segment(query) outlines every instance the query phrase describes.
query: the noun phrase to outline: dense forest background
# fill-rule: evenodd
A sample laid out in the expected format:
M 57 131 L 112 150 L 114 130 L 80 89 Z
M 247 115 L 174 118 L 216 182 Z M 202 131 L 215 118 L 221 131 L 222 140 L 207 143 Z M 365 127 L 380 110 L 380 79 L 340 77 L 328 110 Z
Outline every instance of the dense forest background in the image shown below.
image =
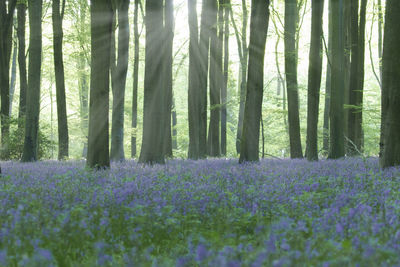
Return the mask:
M 68 157 L 77 159 L 86 157 L 88 129 L 88 112 L 91 58 L 90 6 L 88 0 L 66 1 L 50 1 L 44 0 L 42 4 L 42 60 L 40 82 L 39 154 L 42 159 L 54 159 L 59 155 L 58 134 L 59 121 L 57 115 L 57 93 L 54 56 L 55 36 L 53 30 L 55 19 L 54 2 L 58 2 L 58 8 L 61 14 L 63 35 L 62 46 L 64 69 L 66 108 L 68 126 L 67 139 L 69 143 Z M 259 145 L 261 157 L 290 157 L 289 125 L 285 69 L 285 22 L 285 1 L 270 1 L 270 13 L 265 53 L 261 132 Z M 129 11 L 129 53 L 125 95 L 123 110 L 123 149 L 125 158 L 135 157 L 139 156 L 143 130 L 143 109 L 145 76 L 146 34 L 145 20 L 146 3 L 139 1 L 125 1 Z M 358 152 L 368 156 L 377 156 L 379 153 L 381 109 L 381 67 L 383 28 L 383 18 L 385 1 L 378 0 L 360 1 L 365 4 L 365 59 L 364 76 L 362 115 L 363 146 Z M 250 30 L 250 17 L 251 5 L 250 1 L 231 0 L 221 4 L 222 15 L 228 14 L 228 27 L 223 29 L 229 36 L 223 41 L 228 43 L 226 114 L 226 152 L 217 155 L 230 158 L 238 156 L 237 138 L 242 76 L 243 52 L 247 53 Z M 173 6 L 172 97 L 172 131 L 173 157 L 187 158 L 189 145 L 188 101 L 189 65 L 189 47 L 190 39 L 188 17 L 188 0 L 174 0 Z M 302 153 L 306 152 L 308 75 L 312 15 L 311 0 L 294 0 L 294 13 L 290 14 L 286 8 L 286 18 L 292 16 L 295 20 L 295 49 L 298 54 L 297 60 L 298 105 Z M 19 159 L 22 153 L 20 117 L 21 93 L 21 74 L 18 65 L 18 50 L 21 45 L 18 40 L 19 18 L 22 6 L 28 4 L 19 0 L 12 21 L 12 44 L 10 52 L 10 99 L 9 110 L 11 119 L 10 140 L 3 139 L 3 159 Z M 323 12 L 322 67 L 322 75 L 318 122 L 318 152 L 320 156 L 326 156 L 328 151 L 329 128 L 329 91 L 327 95 L 329 64 L 328 56 L 329 36 L 329 1 L 325 1 Z M 349 81 L 350 72 L 351 42 L 346 40 L 344 51 L 345 57 L 348 62 L 345 68 L 343 79 Z M 349 93 L 345 93 L 344 106 L 345 121 L 349 120 L 349 111 L 355 108 L 349 101 Z M 137 99 L 136 104 L 133 95 L 135 63 L 138 64 Z M 137 128 L 132 127 L 132 105 L 137 105 Z M 197 12 L 199 29 L 203 1 L 197 1 Z M 343 5 L 345 26 L 350 23 L 349 11 Z M 26 28 L 26 40 L 29 40 L 29 15 L 23 22 Z M 109 115 L 112 119 L 113 95 L 110 88 Z M 119 34 L 120 28 L 118 21 L 114 21 L 115 32 L 113 38 Z M 136 152 L 132 153 L 132 136 L 136 136 Z M 118 14 L 123 14 L 118 6 L 119 1 L 114 1 L 114 7 Z M 137 20 L 137 32 L 139 39 L 135 40 L 135 20 Z M 208 119 L 213 110 L 208 102 Z M 348 39 L 351 31 L 342 35 Z M 30 52 L 27 41 L 26 56 Z M 347 122 L 344 130 L 347 139 Z M 135 51 L 140 57 L 135 61 Z M 5 1 L 7 7 L 13 1 Z M 347 84 L 343 90 L 350 90 Z M 356 14 L 359 19 L 363 14 Z M 216 106 L 224 104 L 220 101 Z M 112 124 L 110 119 L 110 135 Z

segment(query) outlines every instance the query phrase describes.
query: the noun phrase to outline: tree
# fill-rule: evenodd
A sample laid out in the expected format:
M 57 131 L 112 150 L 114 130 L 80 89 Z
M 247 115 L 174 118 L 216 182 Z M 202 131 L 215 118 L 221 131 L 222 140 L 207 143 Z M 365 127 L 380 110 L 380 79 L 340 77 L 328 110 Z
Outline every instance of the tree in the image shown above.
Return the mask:
M 352 41 L 351 52 L 351 64 L 350 87 L 350 94 L 349 101 L 350 109 L 348 121 L 349 154 L 354 155 L 362 151 L 363 144 L 362 115 L 363 92 L 364 82 L 364 64 L 365 42 L 366 4 L 367 6 L 367 0 L 361 0 L 360 15 L 358 11 L 359 9 L 358 0 L 351 1 L 352 6 L 351 11 L 351 16 L 352 20 L 351 25 L 351 37 Z
M 259 161 L 259 142 L 260 126 L 263 91 L 264 61 L 267 34 L 268 30 L 269 14 L 269 0 L 252 0 L 251 13 L 250 33 L 249 56 L 248 72 L 246 96 L 243 131 L 243 134 L 241 142 L 241 152 L 239 162 L 242 163 L 248 161 Z
M 220 52 L 221 45 L 218 35 L 219 24 L 222 17 L 219 15 L 218 0 L 212 0 L 209 12 L 209 18 L 208 23 L 210 23 L 210 65 L 209 69 L 210 89 L 210 116 L 207 149 L 208 147 L 208 156 L 217 157 L 220 155 L 220 99 L 222 76 L 222 55 Z
M 324 3 L 323 0 L 312 0 L 312 16 L 311 37 L 311 41 L 309 59 L 308 84 L 307 130 L 307 160 L 318 160 L 318 122 L 319 106 L 320 90 L 322 67 L 322 37 L 323 31 L 322 27 L 323 7 Z
M 400 165 L 400 80 L 400 66 L 398 63 L 400 60 L 400 52 L 398 48 L 398 45 L 400 41 L 400 2 L 396 0 L 387 0 L 386 7 L 384 33 L 382 68 L 383 72 L 382 89 L 382 105 L 383 109 L 381 118 L 384 122 L 383 133 L 384 137 L 383 142 L 383 153 L 380 159 L 380 163 L 383 168 Z
M 247 7 L 246 0 L 242 0 L 242 30 L 241 35 L 236 26 L 235 21 L 233 17 L 233 12 L 231 6 L 230 8 L 232 20 L 232 24 L 234 28 L 236 37 L 240 62 L 240 78 L 239 76 L 240 84 L 240 98 L 239 111 L 237 131 L 236 138 L 236 150 L 239 155 L 240 152 L 241 142 L 243 131 L 243 123 L 245 104 L 246 93 L 247 83 L 247 72 L 248 54 L 247 35 L 248 13 Z
M 285 68 L 287 88 L 288 111 L 289 133 L 291 158 L 301 158 L 303 157 L 300 133 L 299 104 L 297 76 L 297 61 L 296 32 L 298 19 L 297 0 L 285 0 L 285 29 L 284 33 L 285 53 Z
M 107 168 L 110 166 L 109 151 L 109 101 L 110 71 L 111 38 L 112 26 L 112 19 L 113 13 L 111 1 L 107 0 L 91 0 L 91 56 L 90 95 L 89 118 L 89 126 L 88 147 L 87 166 L 91 168 Z
M 134 47 L 133 80 L 133 85 L 132 108 L 132 121 L 131 128 L 132 126 L 131 145 L 131 156 L 132 158 L 136 157 L 137 152 L 136 151 L 137 126 L 137 97 L 138 91 L 139 69 L 139 37 L 140 39 L 138 24 L 138 17 L 140 0 L 135 0 L 134 7 L 134 20 L 133 24 L 134 30 Z
M 124 150 L 124 112 L 125 92 L 129 53 L 129 20 L 128 13 L 130 0 L 119 0 L 115 1 L 114 16 L 118 14 L 118 57 L 116 60 L 116 49 L 115 26 L 113 29 L 112 37 L 111 66 L 112 88 L 113 99 L 112 108 L 112 121 L 111 144 L 111 148 L 110 159 L 116 161 L 121 161 L 125 159 Z
M 230 0 L 225 0 L 221 2 L 223 3 L 224 17 L 223 23 L 224 27 L 223 36 L 224 40 L 223 43 L 224 44 L 223 53 L 224 58 L 223 63 L 223 80 L 221 92 L 221 150 L 221 154 L 226 156 L 227 150 L 227 103 L 226 105 L 227 99 L 228 75 L 229 69 L 229 24 L 230 4 L 231 6 Z
M 11 52 L 12 44 L 12 31 L 13 19 L 14 11 L 18 0 L 11 0 L 7 5 L 5 1 L 0 1 L 0 84 L 1 106 L 1 139 L 3 146 L 6 142 L 9 134 L 9 124 L 10 86 L 10 79 L 9 77 Z
M 58 129 L 58 159 L 61 160 L 68 158 L 69 141 L 68 130 L 67 114 L 66 107 L 65 84 L 64 72 L 63 53 L 63 32 L 62 23 L 64 15 L 65 5 L 65 0 L 62 1 L 61 10 L 60 9 L 60 0 L 52 0 L 52 11 L 53 33 L 54 64 L 56 83 L 56 97 L 57 107 Z
M 344 47 L 344 37 L 343 0 L 331 0 L 331 7 L 332 11 L 331 15 L 332 25 L 332 48 L 331 71 L 331 81 L 330 128 L 330 152 L 328 157 L 334 159 L 342 157 L 345 155 L 344 146 L 344 108 L 343 110 L 344 102 Z
M 29 57 L 28 76 L 27 105 L 25 125 L 25 133 L 23 153 L 21 161 L 25 162 L 36 161 L 38 158 L 38 134 L 39 124 L 40 102 L 40 84 L 41 74 L 42 52 L 42 0 L 29 0 L 29 22 L 30 26 L 29 43 L 29 51 L 30 49 Z
M 174 13 L 173 0 L 165 0 L 164 13 L 164 21 L 163 34 L 164 38 L 163 61 L 163 83 L 165 87 L 165 102 L 166 102 L 164 114 L 165 134 L 163 142 L 163 150 L 164 156 L 169 157 L 173 157 L 172 146 L 172 113 L 173 83 L 172 71 L 173 59 L 173 49 L 174 27 Z
M 201 106 L 199 76 L 200 72 L 199 64 L 200 66 L 199 41 L 197 15 L 197 10 L 196 8 L 197 0 L 188 0 L 188 15 L 189 33 L 190 37 L 189 42 L 189 70 L 188 93 L 188 110 L 189 132 L 189 144 L 188 157 L 191 159 L 198 159 L 200 156 L 200 123 L 201 117 L 200 108 Z
M 146 32 L 145 67 L 144 98 L 143 121 L 143 135 L 142 144 L 139 162 L 151 164 L 165 162 L 163 150 L 163 139 L 165 135 L 164 112 L 166 103 L 165 100 L 165 92 L 163 92 L 162 73 L 163 69 L 162 54 L 163 40 L 162 36 L 163 22 L 163 5 L 162 1 L 156 0 L 146 0 L 146 14 L 145 18 Z

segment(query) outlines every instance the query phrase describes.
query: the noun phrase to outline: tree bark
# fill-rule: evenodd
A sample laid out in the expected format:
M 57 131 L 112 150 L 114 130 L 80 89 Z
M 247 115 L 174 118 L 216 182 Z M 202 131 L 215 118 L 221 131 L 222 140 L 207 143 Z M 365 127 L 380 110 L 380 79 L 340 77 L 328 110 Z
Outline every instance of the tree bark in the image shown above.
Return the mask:
M 164 15 L 164 23 L 163 34 L 165 39 L 164 43 L 163 58 L 163 83 L 165 87 L 165 98 L 166 104 L 164 113 L 165 135 L 163 138 L 163 150 L 164 156 L 170 158 L 173 156 L 172 147 L 172 112 L 173 82 L 172 76 L 173 55 L 172 57 L 173 49 L 174 25 L 174 15 L 173 0 L 165 0 Z
M 29 54 L 28 79 L 27 102 L 27 109 L 25 125 L 25 133 L 23 153 L 21 161 L 25 162 L 36 161 L 38 158 L 38 136 L 39 124 L 40 102 L 40 87 L 41 73 L 42 51 L 42 0 L 29 0 L 29 22 L 30 26 L 29 45 Z
M 52 11 L 53 33 L 54 62 L 55 75 L 56 81 L 56 97 L 57 107 L 58 129 L 58 159 L 61 160 L 68 158 L 69 141 L 68 130 L 67 113 L 66 106 L 65 83 L 64 71 L 63 54 L 63 32 L 62 23 L 65 4 L 65 0 L 63 0 L 62 6 L 60 6 L 60 0 L 52 0 Z
M 312 0 L 312 16 L 311 37 L 311 41 L 309 59 L 308 84 L 308 92 L 307 137 L 307 159 L 311 161 L 318 160 L 318 125 L 319 105 L 320 91 L 322 68 L 322 37 L 323 31 L 322 27 L 323 17 L 323 8 L 324 2 L 320 0 Z
M 116 58 L 111 62 L 112 68 L 112 91 L 113 95 L 112 112 L 112 121 L 111 144 L 110 160 L 115 161 L 122 161 L 125 159 L 124 150 L 124 111 L 125 93 L 127 72 L 128 68 L 129 50 L 129 19 L 128 15 L 129 7 L 129 0 L 121 0 L 117 2 L 117 7 L 115 7 L 114 14 L 118 14 L 118 58 Z M 116 54 L 115 27 L 112 32 L 114 32 L 112 40 L 112 54 Z
M 164 112 L 166 103 L 165 98 L 166 94 L 163 92 L 162 83 L 163 60 L 162 53 L 160 57 L 160 51 L 163 51 L 163 39 L 160 31 L 163 27 L 163 3 L 158 0 L 146 0 L 146 18 L 145 16 L 146 32 L 145 71 L 144 94 L 143 125 L 143 135 L 141 151 L 139 162 L 148 164 L 163 163 L 165 162 L 163 150 L 163 139 L 165 135 Z
M 259 161 L 259 145 L 260 125 L 262 104 L 263 92 L 264 60 L 269 18 L 269 1 L 261 0 L 252 0 L 250 32 L 249 57 L 247 87 L 245 109 L 244 118 L 243 133 L 241 145 L 241 152 L 239 162 L 242 163 L 248 161 Z
M 141 0 L 135 0 L 134 7 L 134 20 L 133 24 L 134 30 L 134 52 L 133 75 L 133 85 L 132 108 L 132 122 L 131 126 L 132 130 L 131 139 L 131 157 L 135 159 L 137 152 L 137 147 L 136 149 L 137 143 L 137 105 L 138 91 L 139 69 L 139 37 L 140 39 L 139 32 L 138 24 L 139 2 Z
M 207 154 L 212 157 L 218 157 L 220 154 L 220 144 L 219 140 L 220 128 L 220 95 L 221 89 L 220 84 L 222 73 L 222 56 L 220 52 L 220 41 L 218 35 L 218 31 L 220 19 L 218 15 L 218 0 L 211 0 L 212 7 L 209 11 L 209 22 L 211 26 L 210 35 L 210 65 L 209 69 L 210 89 L 210 116 L 208 137 L 207 144 L 208 152 Z
M 242 27 L 241 40 L 239 40 L 239 35 L 240 34 L 236 33 L 238 43 L 238 47 L 240 58 L 240 62 L 241 66 L 240 70 L 241 76 L 240 81 L 240 98 L 239 111 L 237 132 L 236 143 L 236 150 L 238 154 L 240 154 L 241 142 L 243 130 L 243 124 L 245 105 L 246 96 L 247 80 L 247 71 L 248 55 L 247 36 L 248 12 L 246 2 L 245 0 L 242 0 Z M 232 17 L 232 22 L 234 23 L 233 15 Z M 231 10 L 231 14 L 233 14 L 232 9 Z
M 1 141 L 2 145 L 5 145 L 8 139 L 9 133 L 9 107 L 10 95 L 9 97 L 10 89 L 10 63 L 12 44 L 12 34 L 13 16 L 17 1 L 15 0 L 11 0 L 7 5 L 5 1 L 0 1 L 0 84 L 1 106 L 0 114 L 1 116 Z M 7 154 L 7 150 L 6 148 L 5 154 Z
M 331 0 L 328 0 L 328 8 L 329 12 L 328 17 L 328 45 L 326 53 L 327 53 L 327 68 L 325 88 L 325 97 L 323 125 L 323 153 L 328 156 L 329 151 L 330 135 L 330 131 L 329 118 L 330 108 L 331 86 L 331 73 L 332 51 L 332 19 Z
M 344 103 L 344 29 L 344 23 L 343 0 L 331 0 L 332 14 L 332 39 L 331 84 L 330 133 L 330 152 L 328 157 L 334 159 L 343 157 L 345 155 L 344 146 L 344 111 L 343 107 Z
M 193 159 L 200 159 L 200 126 L 201 116 L 200 109 L 201 105 L 200 92 L 200 67 L 199 40 L 198 31 L 197 12 L 196 8 L 197 0 L 188 0 L 188 21 L 190 34 L 189 47 L 189 70 L 188 93 L 188 109 L 189 131 L 189 145 L 188 158 Z
M 224 57 L 223 64 L 224 62 L 223 71 L 223 75 L 224 75 L 221 93 L 221 101 L 222 105 L 221 110 L 221 154 L 226 157 L 227 151 L 227 88 L 228 84 L 229 66 L 229 24 L 230 0 L 226 0 L 222 3 L 224 4 L 223 10 L 224 8 L 224 44 L 223 53 Z
M 110 61 L 111 43 L 112 21 L 113 12 L 112 8 L 111 1 L 107 0 L 91 0 L 91 73 L 89 117 L 88 155 L 87 160 L 87 166 L 90 168 L 110 168 L 109 149 L 109 97 L 110 75 Z
M 299 106 L 298 86 L 297 79 L 297 59 L 296 38 L 297 18 L 298 14 L 297 9 L 297 0 L 285 0 L 285 31 L 284 35 L 285 47 L 285 66 L 287 89 L 288 111 L 289 133 L 291 158 L 303 158 L 300 131 Z
M 22 129 L 24 126 L 23 120 L 25 119 L 26 110 L 26 106 L 27 82 L 26 57 L 25 53 L 26 49 L 25 39 L 26 9 L 26 3 L 21 3 L 17 5 L 17 16 L 18 26 L 17 30 L 18 40 L 18 60 L 20 83 L 20 92 L 18 120 L 18 129 Z
M 383 66 L 382 95 L 382 119 L 384 122 L 383 135 L 384 133 L 383 146 L 383 153 L 380 159 L 380 163 L 383 168 L 400 165 L 400 80 L 400 66 L 398 63 L 400 60 L 400 51 L 397 46 L 400 42 L 400 2 L 396 0 L 387 0 L 386 5 L 386 10 L 384 32 L 383 55 L 382 68 Z
M 17 69 L 16 71 L 17 63 L 17 56 L 18 50 L 17 39 L 17 35 L 14 31 L 13 44 L 12 60 L 11 65 L 11 73 L 10 90 L 9 109 L 9 115 L 11 118 L 12 112 L 12 107 L 15 90 L 17 75 Z

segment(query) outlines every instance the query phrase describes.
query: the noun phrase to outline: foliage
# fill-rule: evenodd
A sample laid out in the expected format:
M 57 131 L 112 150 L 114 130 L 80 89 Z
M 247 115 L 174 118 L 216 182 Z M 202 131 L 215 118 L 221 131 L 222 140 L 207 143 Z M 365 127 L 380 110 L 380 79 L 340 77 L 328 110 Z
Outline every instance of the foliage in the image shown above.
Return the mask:
M 0 182 L 0 194 L 2 201 L 0 209 L 0 266 L 45 266 L 270 266 L 327 266 L 332 265 L 391 266 L 400 264 L 400 234 L 399 169 L 379 170 L 377 159 L 353 159 L 334 161 L 330 160 L 310 163 L 302 160 L 262 160 L 259 164 L 238 165 L 236 160 L 210 160 L 206 161 L 172 160 L 165 165 L 145 166 L 132 161 L 114 164 L 112 170 L 92 171 L 84 169 L 84 162 L 43 162 L 26 164 L 7 162 L 2 164 L 3 176 Z
M 10 134 L 8 140 L 4 146 L 2 147 L 0 155 L 2 160 L 20 160 L 22 155 L 24 144 L 24 127 L 17 128 L 19 124 L 24 125 L 23 119 L 13 118 L 10 121 Z M 41 123 L 38 135 L 39 148 L 38 155 L 38 159 L 48 159 L 52 158 L 56 145 L 55 141 L 50 138 L 49 134 L 50 126 L 46 123 Z

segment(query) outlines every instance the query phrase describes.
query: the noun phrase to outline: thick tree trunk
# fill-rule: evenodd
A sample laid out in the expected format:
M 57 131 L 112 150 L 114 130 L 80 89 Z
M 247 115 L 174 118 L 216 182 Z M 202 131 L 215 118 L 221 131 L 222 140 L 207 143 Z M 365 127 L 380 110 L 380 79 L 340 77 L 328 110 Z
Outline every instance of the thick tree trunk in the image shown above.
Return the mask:
M 309 59 L 308 84 L 308 103 L 307 126 L 307 160 L 318 160 L 318 126 L 319 104 L 322 67 L 322 36 L 323 8 L 324 2 L 320 0 L 312 0 L 312 16 L 311 37 L 311 41 Z
M 248 74 L 246 99 L 242 140 L 241 145 L 240 163 L 248 161 L 259 161 L 259 145 L 260 125 L 262 104 L 263 92 L 264 59 L 269 18 L 269 1 L 261 0 L 252 0 L 250 34 Z
M 1 142 L 4 147 L 8 139 L 9 133 L 9 109 L 10 95 L 9 97 L 10 89 L 10 62 L 12 46 L 12 34 L 13 16 L 17 1 L 13 0 L 6 4 L 5 0 L 0 2 L 0 84 L 1 106 L 0 114 L 1 118 Z M 4 153 L 7 154 L 7 148 Z
M 146 0 L 146 15 L 145 20 L 146 28 L 145 71 L 144 94 L 143 125 L 143 135 L 141 151 L 139 162 L 148 164 L 161 163 L 165 162 L 163 150 L 163 139 L 165 135 L 164 112 L 166 103 L 165 98 L 166 94 L 163 91 L 162 70 L 163 70 L 162 53 L 160 57 L 160 51 L 163 51 L 163 45 L 165 40 L 161 37 L 160 31 L 163 27 L 163 3 L 158 0 Z
M 165 20 L 164 23 L 163 34 L 165 39 L 164 43 L 163 56 L 163 83 L 165 87 L 163 90 L 165 90 L 165 98 L 166 104 L 164 113 L 165 117 L 164 119 L 165 129 L 165 136 L 163 136 L 163 152 L 165 157 L 173 157 L 172 146 L 172 113 L 173 81 L 172 76 L 173 55 L 172 57 L 173 49 L 174 25 L 174 15 L 173 0 L 165 0 L 164 15 Z
M 63 38 L 63 31 L 62 24 L 65 2 L 64 0 L 61 8 L 60 5 L 60 0 L 52 0 L 52 11 L 53 33 L 54 60 L 54 64 L 56 83 L 56 97 L 57 107 L 58 129 L 58 159 L 61 160 L 68 158 L 69 141 L 68 132 L 67 113 L 66 106 L 65 83 L 64 73 L 63 52 L 63 44 L 62 46 Z
M 139 37 L 140 39 L 139 32 L 138 24 L 139 2 L 141 0 L 135 0 L 134 7 L 135 5 L 134 14 L 134 26 L 133 24 L 134 30 L 134 52 L 133 75 L 133 85 L 132 108 L 132 122 L 131 126 L 132 130 L 131 139 L 131 157 L 135 159 L 137 152 L 137 147 L 136 149 L 137 143 L 137 113 L 138 91 L 139 69 Z
M 124 111 L 125 93 L 127 72 L 128 68 L 129 50 L 129 19 L 128 15 L 129 7 L 129 0 L 122 0 L 118 2 L 114 15 L 118 13 L 118 59 L 115 58 L 116 49 L 115 27 L 113 30 L 112 47 L 113 51 L 111 52 L 114 56 L 111 63 L 112 67 L 112 91 L 113 95 L 112 112 L 111 150 L 110 159 L 114 161 L 122 161 L 125 159 L 124 150 Z
M 25 162 L 36 161 L 38 158 L 38 136 L 39 124 L 40 102 L 40 88 L 41 72 L 42 50 L 42 0 L 29 0 L 29 21 L 30 25 L 29 44 L 29 60 L 28 79 L 27 102 L 27 109 L 25 125 L 25 135 L 23 152 L 21 161 Z
M 223 71 L 223 81 L 221 93 L 221 101 L 222 105 L 221 110 L 221 154 L 226 157 L 227 151 L 227 89 L 228 85 L 229 65 L 229 14 L 230 10 L 228 6 L 230 6 L 230 0 L 226 0 L 222 3 L 224 4 L 223 10 L 224 8 L 224 44 L 223 53 L 224 57 L 223 64 L 224 62 Z
M 107 0 L 91 0 L 91 73 L 89 119 L 88 154 L 87 161 L 87 166 L 91 168 L 109 168 L 110 164 L 109 153 L 109 97 L 110 75 L 110 59 L 111 43 L 112 21 L 113 12 L 112 8 L 111 1 Z
M 332 38 L 331 83 L 331 97 L 330 120 L 330 152 L 328 157 L 334 159 L 342 157 L 345 155 L 344 146 L 344 108 L 343 110 L 344 102 L 344 25 L 343 0 L 331 0 L 332 14 Z
M 382 129 L 384 134 L 383 144 L 383 153 L 380 160 L 381 165 L 383 168 L 400 165 L 400 80 L 400 67 L 399 63 L 400 59 L 400 51 L 397 46 L 400 42 L 400 1 L 394 0 L 387 0 L 386 5 L 386 10 L 384 32 L 383 57 L 382 104 L 382 119 L 384 122 L 384 128 Z
M 209 13 L 209 22 L 211 26 L 212 25 L 210 33 L 210 65 L 209 69 L 210 89 L 210 118 L 207 145 L 208 151 L 207 155 L 214 157 L 218 157 L 220 154 L 220 144 L 219 140 L 220 128 L 220 93 L 221 91 L 220 84 L 222 72 L 222 56 L 220 53 L 220 41 L 218 37 L 218 30 L 219 26 L 220 18 L 218 18 L 218 0 L 212 0 L 212 7 Z
M 297 9 L 297 0 L 285 0 L 285 41 L 285 68 L 287 88 L 288 111 L 289 131 L 291 158 L 303 158 L 302 149 L 300 131 L 299 106 L 298 86 L 297 79 L 297 61 L 296 38 L 297 18 L 298 14 Z
M 26 106 L 27 82 L 26 57 L 25 53 L 26 49 L 25 39 L 26 9 L 26 5 L 23 3 L 17 5 L 17 16 L 18 26 L 17 30 L 18 40 L 18 63 L 19 67 L 20 87 L 19 111 L 18 116 L 19 120 L 18 121 L 18 128 L 23 130 L 24 125 L 23 121 L 25 117 L 26 110 Z

